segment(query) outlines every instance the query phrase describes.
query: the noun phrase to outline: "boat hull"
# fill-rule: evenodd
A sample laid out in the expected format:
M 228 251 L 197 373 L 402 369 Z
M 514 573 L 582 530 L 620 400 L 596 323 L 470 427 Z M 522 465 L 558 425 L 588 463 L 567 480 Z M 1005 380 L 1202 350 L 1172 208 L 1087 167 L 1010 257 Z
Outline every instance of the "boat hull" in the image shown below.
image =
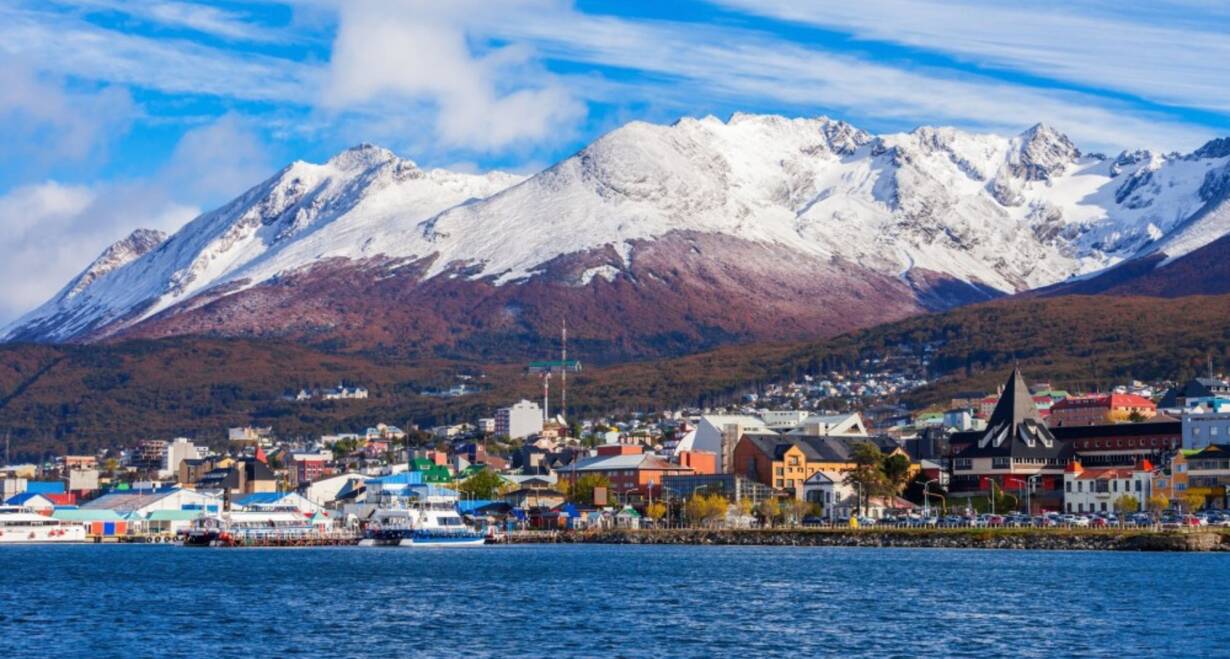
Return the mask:
M 30 528 L 12 527 L 3 529 L 0 533 L 0 545 L 15 544 L 81 543 L 87 542 L 87 538 L 84 528 L 77 526 L 67 526 L 55 528 Z
M 461 537 L 449 537 L 407 538 L 400 541 L 398 546 L 405 547 L 414 547 L 418 548 L 435 547 L 472 547 L 484 545 L 486 540 L 482 536 L 474 537 L 465 536 Z

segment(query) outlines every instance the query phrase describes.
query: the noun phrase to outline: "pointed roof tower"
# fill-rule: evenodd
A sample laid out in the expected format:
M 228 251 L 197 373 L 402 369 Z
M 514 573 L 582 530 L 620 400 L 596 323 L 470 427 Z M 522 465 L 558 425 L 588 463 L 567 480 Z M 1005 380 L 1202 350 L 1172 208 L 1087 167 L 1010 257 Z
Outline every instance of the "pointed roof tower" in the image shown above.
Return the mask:
M 1009 376 L 999 400 L 987 424 L 987 429 L 978 442 L 978 447 L 984 449 L 993 449 L 1004 448 L 1006 453 L 1012 453 L 1011 446 L 1019 441 L 1025 448 L 1052 447 L 1056 441 L 1039 414 L 1030 392 L 1019 370 L 1015 367 Z

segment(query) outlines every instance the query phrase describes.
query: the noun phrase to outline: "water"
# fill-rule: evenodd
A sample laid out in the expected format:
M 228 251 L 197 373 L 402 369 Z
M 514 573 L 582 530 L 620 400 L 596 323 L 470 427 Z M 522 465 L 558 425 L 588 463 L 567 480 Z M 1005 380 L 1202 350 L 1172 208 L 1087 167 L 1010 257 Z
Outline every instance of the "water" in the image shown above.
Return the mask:
M 502 657 L 799 655 L 930 656 L 1230 656 L 1230 629 L 1222 614 L 1230 576 L 1230 555 L 839 548 L 640 546 L 503 546 L 468 549 L 191 549 L 168 546 L 87 546 L 0 547 L 0 657 L 49 656 L 498 656 Z

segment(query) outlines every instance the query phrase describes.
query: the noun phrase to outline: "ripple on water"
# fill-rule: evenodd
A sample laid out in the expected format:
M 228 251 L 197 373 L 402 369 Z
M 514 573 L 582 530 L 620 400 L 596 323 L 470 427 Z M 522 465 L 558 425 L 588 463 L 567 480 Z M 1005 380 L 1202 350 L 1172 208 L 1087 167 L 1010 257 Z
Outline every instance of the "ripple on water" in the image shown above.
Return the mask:
M 1230 577 L 1230 556 L 1218 554 L 1160 554 L 844 548 L 634 546 L 508 546 L 456 551 L 342 548 L 299 550 L 193 550 L 171 546 L 87 546 L 0 547 L 0 656 L 292 655 L 392 656 L 642 656 L 689 657 L 769 655 L 952 656 L 1211 656 L 1228 652 L 1230 633 L 1226 625 L 1208 625 L 1191 634 L 1192 612 L 1220 610 Z

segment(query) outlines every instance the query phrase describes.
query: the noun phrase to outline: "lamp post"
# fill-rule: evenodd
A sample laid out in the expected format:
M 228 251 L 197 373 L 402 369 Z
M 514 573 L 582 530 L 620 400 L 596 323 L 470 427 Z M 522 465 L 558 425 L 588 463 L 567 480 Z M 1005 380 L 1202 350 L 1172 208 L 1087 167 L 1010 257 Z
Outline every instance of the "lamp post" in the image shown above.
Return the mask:
M 930 518 L 929 495 L 929 485 L 932 483 L 938 483 L 940 479 L 932 479 L 924 482 L 924 508 L 923 513 L 925 518 Z

